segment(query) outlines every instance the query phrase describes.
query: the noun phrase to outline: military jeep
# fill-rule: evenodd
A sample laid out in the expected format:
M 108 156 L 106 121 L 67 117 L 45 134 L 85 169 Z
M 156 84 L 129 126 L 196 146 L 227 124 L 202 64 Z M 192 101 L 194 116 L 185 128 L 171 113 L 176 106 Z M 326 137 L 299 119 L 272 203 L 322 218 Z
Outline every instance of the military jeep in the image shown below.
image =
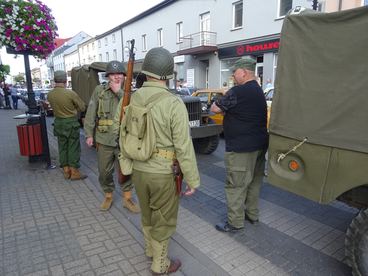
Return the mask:
M 209 114 L 202 110 L 201 102 L 199 98 L 195 97 L 186 96 L 181 98 L 185 104 L 188 111 L 192 139 L 194 147 L 197 153 L 209 154 L 216 150 L 219 143 L 219 135 L 222 131 L 222 126 L 216 124 L 209 119 Z M 72 89 L 80 96 L 87 106 L 95 87 L 103 81 L 104 72 L 107 64 L 106 62 L 94 62 L 94 63 L 73 68 L 71 73 L 72 83 Z M 80 121 L 82 124 L 84 114 L 81 114 Z
M 352 267 L 353 275 L 368 275 L 368 122 L 367 110 L 368 104 L 368 53 L 367 49 L 368 41 L 367 31 L 368 21 L 368 8 L 364 7 L 335 13 L 311 13 L 289 14 L 284 20 L 281 36 L 275 84 L 275 94 L 273 99 L 269 131 L 270 135 L 268 174 L 267 181 L 271 184 L 320 203 L 326 204 L 337 199 L 361 210 L 353 220 L 347 230 L 345 242 L 346 263 Z

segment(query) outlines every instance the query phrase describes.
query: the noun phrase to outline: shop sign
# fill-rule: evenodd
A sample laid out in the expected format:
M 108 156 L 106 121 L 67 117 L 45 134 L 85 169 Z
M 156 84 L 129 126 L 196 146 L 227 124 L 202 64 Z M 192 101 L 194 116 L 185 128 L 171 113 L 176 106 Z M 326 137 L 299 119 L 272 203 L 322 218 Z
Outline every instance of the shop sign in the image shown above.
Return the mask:
M 254 56 L 267 52 L 274 52 L 278 50 L 280 44 L 279 39 L 274 40 L 260 42 L 247 44 L 224 48 L 220 48 L 218 51 L 219 55 L 219 58 L 225 58 L 250 55 L 254 55 Z

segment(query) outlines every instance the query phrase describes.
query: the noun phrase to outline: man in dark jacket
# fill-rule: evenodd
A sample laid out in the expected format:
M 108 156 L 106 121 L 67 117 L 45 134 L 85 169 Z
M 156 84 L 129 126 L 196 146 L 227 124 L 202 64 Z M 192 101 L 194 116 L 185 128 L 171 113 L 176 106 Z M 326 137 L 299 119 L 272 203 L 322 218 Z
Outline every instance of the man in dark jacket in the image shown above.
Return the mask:
M 233 68 L 233 76 L 237 85 L 233 87 L 221 98 L 211 105 L 211 111 L 217 113 L 224 113 L 224 123 L 223 121 L 226 150 L 225 155 L 225 164 L 227 172 L 227 177 L 225 187 L 225 191 L 228 209 L 228 217 L 227 221 L 216 225 L 216 229 L 223 232 L 233 232 L 244 228 L 244 219 L 248 220 L 253 224 L 258 222 L 259 211 L 258 210 L 258 203 L 259 193 L 264 171 L 265 161 L 265 155 L 268 145 L 267 118 L 267 106 L 263 91 L 256 80 L 255 70 L 256 60 L 250 57 L 245 57 L 237 61 Z

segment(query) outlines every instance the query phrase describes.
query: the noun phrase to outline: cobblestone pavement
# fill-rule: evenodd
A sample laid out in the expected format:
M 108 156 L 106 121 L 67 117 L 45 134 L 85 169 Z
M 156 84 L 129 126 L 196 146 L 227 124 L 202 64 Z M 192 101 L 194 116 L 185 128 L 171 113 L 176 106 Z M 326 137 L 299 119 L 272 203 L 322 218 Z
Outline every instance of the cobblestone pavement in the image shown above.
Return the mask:
M 20 156 L 15 126 L 24 121 L 12 119 L 16 114 L 23 114 L 24 110 L 0 110 L 0 155 L 0 275 L 150 275 L 149 264 L 144 256 L 142 235 L 140 229 L 140 216 L 128 212 L 122 207 L 119 188 L 114 194 L 114 205 L 109 212 L 99 212 L 99 206 L 103 196 L 98 183 L 97 164 L 94 150 L 85 147 L 82 139 L 82 171 L 90 176 L 85 180 L 72 182 L 64 180 L 60 169 L 46 169 L 44 162 L 29 163 L 27 157 Z M 170 245 L 170 255 L 182 259 L 183 268 L 173 275 L 201 276 L 206 275 L 350 275 L 350 269 L 343 263 L 344 251 L 344 232 L 357 211 L 337 202 L 323 206 L 275 188 L 266 183 L 262 186 L 260 205 L 260 223 L 256 226 L 246 223 L 245 230 L 235 234 L 224 234 L 215 230 L 214 224 L 226 219 L 226 206 L 223 189 L 225 174 L 223 159 L 223 143 L 213 155 L 197 155 L 202 181 L 202 185 L 194 196 L 182 199 L 177 230 Z M 52 162 L 57 165 L 57 145 L 49 123 L 48 128 Z

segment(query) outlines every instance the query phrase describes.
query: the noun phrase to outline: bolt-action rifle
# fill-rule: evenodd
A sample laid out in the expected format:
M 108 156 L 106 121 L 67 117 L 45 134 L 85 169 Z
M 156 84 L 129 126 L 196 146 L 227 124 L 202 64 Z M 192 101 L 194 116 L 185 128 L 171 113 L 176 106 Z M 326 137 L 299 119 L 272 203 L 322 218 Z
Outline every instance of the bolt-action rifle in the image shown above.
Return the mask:
M 129 60 L 127 65 L 127 69 L 126 78 L 124 84 L 124 92 L 123 101 L 121 107 L 121 111 L 119 121 L 120 125 L 123 118 L 124 113 L 124 109 L 128 104 L 129 106 L 131 91 L 131 87 L 133 76 L 133 70 L 135 57 L 134 50 L 135 40 L 133 39 L 129 42 L 131 42 L 129 52 Z M 120 167 L 119 165 L 118 167 L 118 181 L 121 185 L 122 184 L 129 180 L 130 176 L 131 175 L 126 175 L 122 174 Z

